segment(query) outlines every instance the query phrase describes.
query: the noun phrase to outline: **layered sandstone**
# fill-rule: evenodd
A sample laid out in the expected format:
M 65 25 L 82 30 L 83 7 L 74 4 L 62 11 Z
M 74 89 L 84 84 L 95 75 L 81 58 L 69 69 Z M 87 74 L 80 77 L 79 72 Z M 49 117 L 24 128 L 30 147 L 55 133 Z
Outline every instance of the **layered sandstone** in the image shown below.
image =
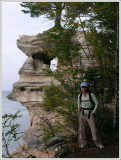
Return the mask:
M 22 67 L 19 71 L 20 78 L 19 81 L 14 84 L 12 92 L 9 96 L 10 99 L 18 101 L 22 103 L 22 104 L 29 103 L 29 105 L 35 104 L 37 103 L 42 104 L 42 98 L 44 91 L 44 89 L 45 87 L 50 85 L 50 82 L 53 80 L 49 77 L 46 77 L 44 71 L 43 73 L 43 69 L 47 69 L 50 67 L 50 63 L 51 59 L 48 58 L 48 52 L 45 51 L 45 49 L 47 50 L 52 48 L 53 45 L 51 43 L 47 43 L 41 38 L 37 36 L 31 36 L 23 35 L 17 40 L 17 44 L 18 48 L 28 56 L 27 60 L 24 63 Z

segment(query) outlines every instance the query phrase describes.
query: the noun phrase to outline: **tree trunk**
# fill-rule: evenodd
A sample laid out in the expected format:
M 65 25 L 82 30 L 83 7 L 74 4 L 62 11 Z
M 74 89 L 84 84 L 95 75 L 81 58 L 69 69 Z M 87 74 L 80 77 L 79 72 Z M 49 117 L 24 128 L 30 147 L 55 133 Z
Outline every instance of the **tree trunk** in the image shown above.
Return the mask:
M 58 3 L 60 2 L 56 3 L 56 13 L 55 22 L 55 26 L 53 27 L 57 28 L 60 28 L 61 26 L 61 19 L 62 7 L 62 3 Z
M 80 124 L 80 111 L 79 113 L 79 117 L 78 118 L 79 122 L 78 131 L 78 146 L 80 147 L 81 146 L 80 137 L 80 129 L 81 131 Z
M 115 130 L 117 123 L 117 118 L 118 104 L 118 75 L 119 77 L 118 72 L 118 61 L 119 47 L 119 9 L 117 6 L 117 37 L 116 48 L 115 61 L 116 75 L 116 82 L 115 87 L 116 85 L 115 90 L 115 104 L 114 108 L 113 123 L 113 129 Z

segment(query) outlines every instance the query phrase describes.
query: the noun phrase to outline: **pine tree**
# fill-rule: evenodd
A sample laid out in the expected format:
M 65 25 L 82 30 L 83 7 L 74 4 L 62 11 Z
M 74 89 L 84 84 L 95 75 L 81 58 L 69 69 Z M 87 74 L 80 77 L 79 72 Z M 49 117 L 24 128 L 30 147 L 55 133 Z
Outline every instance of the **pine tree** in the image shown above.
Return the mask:
M 38 17 L 42 15 L 43 15 L 47 16 L 45 17 L 51 20 L 54 20 L 55 22 L 55 26 L 53 27 L 58 28 L 61 26 L 61 17 L 62 11 L 64 8 L 64 3 L 62 2 L 24 2 L 20 4 L 20 5 L 26 9 L 22 10 L 23 13 L 27 14 L 29 13 L 31 17 Z

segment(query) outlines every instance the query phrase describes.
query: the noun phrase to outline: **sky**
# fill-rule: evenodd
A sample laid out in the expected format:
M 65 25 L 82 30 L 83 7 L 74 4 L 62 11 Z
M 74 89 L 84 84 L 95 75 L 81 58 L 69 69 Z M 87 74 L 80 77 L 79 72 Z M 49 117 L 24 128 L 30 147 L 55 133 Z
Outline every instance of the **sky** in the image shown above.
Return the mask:
M 19 80 L 19 73 L 18 75 L 19 69 L 20 69 L 27 58 L 27 56 L 18 48 L 17 47 L 16 42 L 20 35 L 26 34 L 27 35 L 35 35 L 49 29 L 50 28 L 54 26 L 54 22 L 53 20 L 49 20 L 42 16 L 38 18 L 31 18 L 29 14 L 25 14 L 20 10 L 24 9 L 20 6 L 20 2 L 2 2 L 2 90 L 5 91 L 11 91 L 12 89 L 13 84 Z

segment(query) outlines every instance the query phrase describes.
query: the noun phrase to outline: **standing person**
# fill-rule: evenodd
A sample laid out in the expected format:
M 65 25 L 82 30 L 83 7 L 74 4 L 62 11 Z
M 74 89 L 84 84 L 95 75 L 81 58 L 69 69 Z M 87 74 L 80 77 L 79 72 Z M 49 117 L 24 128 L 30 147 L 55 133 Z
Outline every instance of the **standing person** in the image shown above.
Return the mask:
M 80 127 L 79 134 L 79 138 L 80 144 L 81 142 L 80 148 L 83 148 L 87 146 L 87 142 L 85 130 L 86 128 L 86 123 L 87 121 L 89 125 L 91 130 L 93 140 L 96 146 L 100 148 L 100 149 L 104 148 L 104 147 L 101 142 L 100 142 L 97 134 L 97 130 L 95 126 L 94 117 L 94 113 L 95 113 L 98 106 L 98 101 L 94 94 L 90 92 L 89 91 L 88 84 L 86 82 L 82 82 L 80 88 L 82 92 L 82 93 L 78 95 L 78 111 L 80 116 L 79 117 L 79 129 Z

